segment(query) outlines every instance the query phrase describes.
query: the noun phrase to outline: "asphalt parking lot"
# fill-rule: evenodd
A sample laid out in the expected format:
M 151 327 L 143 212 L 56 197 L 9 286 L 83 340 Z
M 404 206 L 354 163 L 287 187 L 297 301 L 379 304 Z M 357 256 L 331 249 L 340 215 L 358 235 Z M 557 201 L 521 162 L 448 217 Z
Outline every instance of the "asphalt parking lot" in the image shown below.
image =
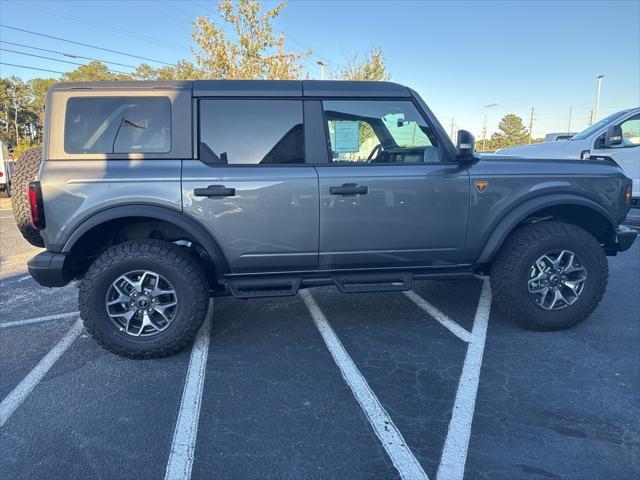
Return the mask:
M 475 479 L 640 479 L 640 241 L 627 253 L 611 258 L 608 292 L 592 317 L 572 330 L 548 333 L 523 331 L 492 306 L 486 279 L 419 283 L 412 293 L 339 295 L 334 288 L 321 288 L 288 298 L 243 301 L 229 298 L 216 300 L 193 349 L 166 359 L 147 361 L 126 360 L 106 352 L 89 338 L 78 323 L 75 286 L 49 290 L 38 286 L 27 274 L 25 261 L 37 251 L 20 238 L 4 199 L 0 211 L 0 399 L 0 471 L 5 479 L 40 478 L 144 479 L 177 478 L 263 479 L 388 478 Z

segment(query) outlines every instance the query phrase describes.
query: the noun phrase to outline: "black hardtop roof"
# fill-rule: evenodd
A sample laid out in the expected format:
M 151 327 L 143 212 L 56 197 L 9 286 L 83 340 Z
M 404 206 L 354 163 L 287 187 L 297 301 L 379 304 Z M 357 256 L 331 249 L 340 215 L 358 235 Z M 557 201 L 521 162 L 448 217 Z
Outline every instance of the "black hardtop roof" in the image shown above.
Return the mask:
M 51 90 L 103 90 L 108 91 L 129 90 L 190 90 L 194 97 L 222 96 L 233 97 L 239 96 L 262 97 L 271 97 L 275 96 L 288 97 L 406 97 L 411 96 L 411 91 L 405 86 L 391 82 L 362 81 L 320 80 L 196 80 L 194 81 L 107 81 L 85 82 L 64 82 L 56 84 Z

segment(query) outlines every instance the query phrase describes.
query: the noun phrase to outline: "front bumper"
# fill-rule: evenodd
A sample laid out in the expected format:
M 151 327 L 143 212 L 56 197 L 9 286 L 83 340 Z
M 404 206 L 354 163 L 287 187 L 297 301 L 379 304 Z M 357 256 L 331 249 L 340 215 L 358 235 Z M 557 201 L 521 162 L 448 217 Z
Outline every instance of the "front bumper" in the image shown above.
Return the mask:
M 605 244 L 605 250 L 608 255 L 614 255 L 618 252 L 626 251 L 632 246 L 638 234 L 637 230 L 624 226 L 619 225 L 615 230 L 610 241 Z
M 31 258 L 27 263 L 29 274 L 41 285 L 47 287 L 61 287 L 67 285 L 72 279 L 69 268 L 69 259 L 67 254 L 59 253 L 53 253 L 45 251 Z

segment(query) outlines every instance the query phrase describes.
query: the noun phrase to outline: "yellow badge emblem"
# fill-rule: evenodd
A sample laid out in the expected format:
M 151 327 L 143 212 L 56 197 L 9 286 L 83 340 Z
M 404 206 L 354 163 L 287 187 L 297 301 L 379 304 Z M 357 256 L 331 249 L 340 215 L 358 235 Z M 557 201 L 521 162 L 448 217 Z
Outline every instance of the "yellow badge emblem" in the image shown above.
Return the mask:
M 476 180 L 478 181 L 474 181 L 475 188 L 481 193 L 485 191 L 489 184 L 489 182 L 488 181 L 480 180 Z

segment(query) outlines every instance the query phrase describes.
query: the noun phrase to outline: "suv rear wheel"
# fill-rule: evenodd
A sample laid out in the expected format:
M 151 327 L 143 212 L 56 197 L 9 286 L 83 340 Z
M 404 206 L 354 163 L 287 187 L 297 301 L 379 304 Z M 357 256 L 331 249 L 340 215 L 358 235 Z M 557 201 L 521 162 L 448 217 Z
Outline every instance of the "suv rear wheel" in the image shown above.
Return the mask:
M 501 309 L 526 328 L 540 330 L 556 330 L 569 328 L 585 320 L 594 310 L 602 298 L 608 280 L 608 264 L 603 249 L 593 236 L 577 226 L 554 221 L 525 225 L 508 238 L 495 260 L 491 272 L 491 283 L 494 297 Z
M 209 287 L 204 273 L 192 255 L 184 249 L 173 244 L 157 240 L 137 240 L 123 243 L 110 248 L 94 261 L 82 280 L 79 294 L 80 314 L 86 328 L 96 341 L 112 352 L 131 358 L 155 358 L 170 355 L 183 349 L 192 342 L 205 317 L 209 298 Z

